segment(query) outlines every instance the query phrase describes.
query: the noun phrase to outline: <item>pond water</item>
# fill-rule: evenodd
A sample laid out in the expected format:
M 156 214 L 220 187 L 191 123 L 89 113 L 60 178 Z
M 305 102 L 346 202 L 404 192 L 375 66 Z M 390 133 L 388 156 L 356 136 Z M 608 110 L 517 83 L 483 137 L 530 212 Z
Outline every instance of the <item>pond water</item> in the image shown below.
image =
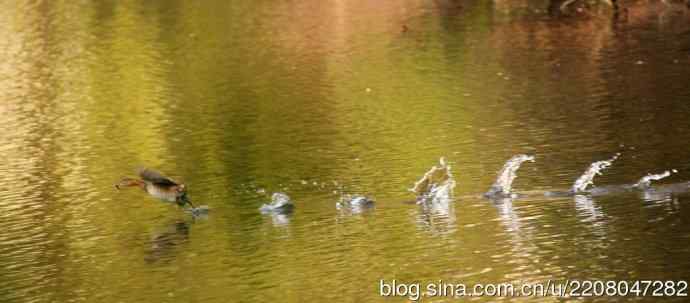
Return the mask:
M 407 297 L 380 298 L 380 279 L 408 282 L 525 283 L 571 279 L 631 280 L 642 279 L 687 280 L 690 267 L 690 194 L 655 195 L 636 192 L 612 195 L 545 198 L 537 194 L 522 199 L 491 201 L 478 197 L 492 185 L 504 162 L 515 154 L 534 155 L 534 163 L 525 161 L 512 188 L 518 192 L 566 191 L 591 163 L 621 154 L 594 185 L 630 184 L 649 173 L 679 170 L 659 183 L 690 182 L 690 12 L 685 6 L 652 2 L 634 5 L 616 21 L 605 6 L 573 16 L 548 17 L 546 1 L 309 1 L 190 1 L 0 2 L 0 231 L 0 302 L 235 302 L 408 301 Z M 195 219 L 173 205 L 158 201 L 135 189 L 118 191 L 112 185 L 142 166 L 158 169 L 186 184 L 192 202 L 210 207 L 208 217 Z M 442 207 L 419 207 L 409 188 L 443 156 L 452 167 L 456 183 L 454 200 Z M 258 209 L 279 191 L 291 197 L 295 211 L 286 215 L 262 214 Z M 365 195 L 376 200 L 375 208 L 350 212 L 335 208 L 342 194 Z M 480 298 L 480 300 L 522 300 L 526 298 Z M 425 301 L 452 301 L 447 296 Z

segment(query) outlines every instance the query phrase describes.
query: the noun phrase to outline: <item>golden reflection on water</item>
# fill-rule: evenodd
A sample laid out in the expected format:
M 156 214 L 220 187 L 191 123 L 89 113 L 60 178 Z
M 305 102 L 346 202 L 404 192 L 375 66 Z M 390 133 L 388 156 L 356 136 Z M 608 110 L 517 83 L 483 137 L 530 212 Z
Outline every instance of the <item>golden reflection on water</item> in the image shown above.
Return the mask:
M 550 278 L 602 277 L 619 279 L 650 278 L 678 279 L 687 274 L 687 195 L 666 194 L 487 201 L 475 195 L 490 185 L 503 161 L 515 153 L 534 153 L 537 163 L 521 172 L 516 189 L 566 189 L 585 165 L 622 149 L 623 157 L 597 184 L 629 183 L 643 172 L 672 167 L 679 169 L 674 181 L 690 179 L 688 172 L 688 59 L 682 34 L 688 30 L 688 12 L 675 6 L 631 6 L 626 18 L 614 23 L 605 15 L 588 18 L 553 19 L 541 13 L 516 14 L 535 5 L 532 1 L 481 3 L 474 1 L 303 1 L 298 3 L 152 2 L 81 2 L 0 2 L 0 154 L 0 283 L 0 301 L 72 302 L 193 301 L 226 302 L 230 297 L 253 301 L 380 300 L 375 291 L 378 280 L 474 282 L 541 281 Z M 137 190 L 116 192 L 112 183 L 139 166 L 155 167 L 188 184 L 193 202 L 212 207 L 208 218 L 195 220 L 168 204 L 158 203 Z M 414 205 L 408 189 L 441 156 L 446 156 L 457 170 L 457 198 L 448 204 Z M 257 209 L 276 191 L 288 192 L 296 206 L 295 214 L 262 216 Z M 334 206 L 342 193 L 371 195 L 377 202 L 375 209 L 362 212 L 338 212 Z

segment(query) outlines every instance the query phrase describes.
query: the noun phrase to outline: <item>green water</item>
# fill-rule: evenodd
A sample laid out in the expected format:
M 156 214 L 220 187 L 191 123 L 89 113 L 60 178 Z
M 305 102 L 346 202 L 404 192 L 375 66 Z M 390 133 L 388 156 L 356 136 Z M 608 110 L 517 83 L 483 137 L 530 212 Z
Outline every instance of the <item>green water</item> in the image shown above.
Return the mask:
M 643 175 L 674 168 L 680 171 L 661 183 L 690 181 L 690 13 L 684 6 L 653 4 L 634 5 L 619 22 L 613 22 L 605 8 L 590 17 L 548 18 L 545 1 L 304 1 L 57 1 L 0 1 L 0 248 L 0 302 L 404 302 L 406 298 L 380 298 L 379 280 L 480 283 L 537 282 L 549 279 L 677 280 L 690 279 L 690 194 L 652 196 L 634 193 L 599 197 L 532 198 L 496 203 L 476 197 L 490 187 L 505 160 L 518 153 L 534 154 L 537 162 L 524 164 L 514 185 L 517 191 L 567 190 L 591 162 L 623 154 L 594 184 L 631 184 Z M 187 184 L 191 201 L 211 208 L 208 218 L 195 220 L 171 204 L 162 203 L 137 190 L 118 191 L 112 186 L 123 176 L 133 176 L 139 166 L 153 167 Z M 457 184 L 455 201 L 445 207 L 425 208 L 415 205 L 408 189 L 443 155 L 451 163 Z M 342 193 L 370 195 L 377 207 L 360 214 L 337 211 L 335 204 Z M 257 209 L 276 191 L 288 193 L 296 207 L 288 216 L 262 215 Z M 533 301 L 564 301 L 550 296 Z M 487 301 L 527 298 L 482 298 Z M 424 301 L 453 301 L 446 297 Z

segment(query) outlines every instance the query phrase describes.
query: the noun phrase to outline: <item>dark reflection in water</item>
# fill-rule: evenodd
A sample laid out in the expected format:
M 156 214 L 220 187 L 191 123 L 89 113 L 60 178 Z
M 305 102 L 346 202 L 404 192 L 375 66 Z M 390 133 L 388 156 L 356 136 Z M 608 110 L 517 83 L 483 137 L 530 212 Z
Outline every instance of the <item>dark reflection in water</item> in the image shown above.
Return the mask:
M 690 85 L 690 11 L 672 1 L 620 1 L 627 11 L 615 19 L 605 4 L 560 18 L 547 14 L 548 1 L 369 1 L 200 1 L 90 2 L 0 1 L 0 231 L 0 302 L 138 302 L 317 301 L 381 301 L 375 289 L 379 280 L 464 282 L 542 281 L 548 279 L 686 279 L 690 268 L 690 212 L 686 181 L 690 180 Z M 491 185 L 504 160 L 516 154 L 534 154 L 536 162 L 522 168 L 512 188 L 537 192 L 568 189 L 586 166 L 622 151 L 617 161 L 594 185 L 629 184 L 646 173 L 671 168 L 679 170 L 654 191 L 627 191 L 602 195 L 489 201 L 476 197 Z M 111 184 L 140 164 L 182 177 L 192 199 L 212 209 L 207 219 L 192 221 L 190 215 L 135 191 L 116 193 Z M 455 199 L 446 203 L 411 205 L 408 189 L 441 156 L 454 165 Z M 344 183 L 352 193 L 369 193 L 377 199 L 375 211 L 342 213 L 333 206 Z M 259 214 L 258 208 L 269 199 L 262 193 L 284 192 L 295 200 L 295 211 L 286 217 Z
M 145 261 L 152 263 L 164 260 L 169 261 L 169 259 L 174 258 L 176 251 L 189 240 L 190 224 L 184 221 L 175 221 L 174 223 L 166 225 L 163 229 L 152 234 L 150 241 L 149 240 L 150 246 L 146 252 Z

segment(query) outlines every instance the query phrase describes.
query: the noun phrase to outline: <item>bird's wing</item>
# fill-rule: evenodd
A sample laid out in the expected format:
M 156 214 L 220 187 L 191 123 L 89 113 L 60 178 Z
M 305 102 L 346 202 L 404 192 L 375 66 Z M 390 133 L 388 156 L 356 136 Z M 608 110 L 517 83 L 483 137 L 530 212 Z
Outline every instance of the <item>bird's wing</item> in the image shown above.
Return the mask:
M 145 181 L 150 182 L 156 185 L 165 186 L 169 186 L 178 185 L 177 183 L 166 177 L 161 174 L 161 173 L 154 170 L 145 168 L 138 171 L 141 178 Z

